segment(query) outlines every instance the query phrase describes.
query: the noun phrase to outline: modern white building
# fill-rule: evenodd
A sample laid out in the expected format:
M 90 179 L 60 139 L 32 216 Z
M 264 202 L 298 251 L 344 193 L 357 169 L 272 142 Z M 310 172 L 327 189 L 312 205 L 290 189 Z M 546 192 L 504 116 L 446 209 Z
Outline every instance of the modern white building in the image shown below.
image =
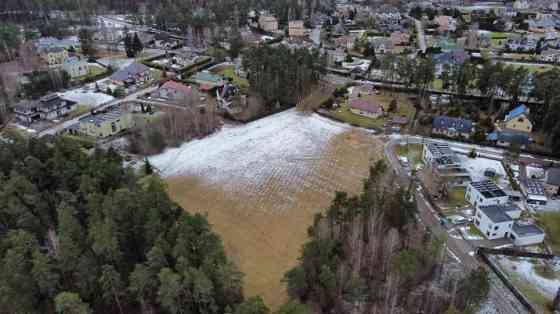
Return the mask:
M 489 180 L 484 180 L 486 181 L 470 182 L 467 186 L 465 196 L 466 200 L 474 206 L 475 209 L 481 206 L 497 205 L 506 204 L 509 200 L 509 196 L 499 187 L 493 182 Z
M 516 246 L 525 246 L 538 244 L 543 242 L 545 237 L 545 233 L 542 229 L 537 226 L 533 224 L 527 224 L 516 222 L 513 225 L 510 236 Z
M 516 246 L 523 246 L 539 244 L 544 241 L 545 234 L 543 230 L 531 223 L 526 223 L 515 221 L 520 218 L 521 213 L 521 209 L 512 203 L 498 205 L 480 206 L 476 209 L 475 214 L 474 222 L 478 229 L 490 240 L 508 238 L 512 240 Z
M 527 204 L 538 207 L 547 205 L 548 199 L 545 193 L 545 188 L 543 183 L 537 180 L 531 179 L 521 180 L 521 190 L 526 199 Z
M 514 219 L 518 219 L 521 213 L 521 209 L 513 204 L 509 202 L 508 204 L 480 206 L 476 209 L 474 223 L 483 234 L 490 240 L 509 237 L 511 233 L 511 228 L 513 227 Z
M 445 143 L 439 143 L 433 142 L 425 145 L 424 144 L 422 157 L 424 162 L 428 165 L 432 164 L 438 160 L 438 159 L 443 161 L 443 159 L 450 159 L 450 163 L 455 156 L 453 151 L 451 150 L 449 145 Z

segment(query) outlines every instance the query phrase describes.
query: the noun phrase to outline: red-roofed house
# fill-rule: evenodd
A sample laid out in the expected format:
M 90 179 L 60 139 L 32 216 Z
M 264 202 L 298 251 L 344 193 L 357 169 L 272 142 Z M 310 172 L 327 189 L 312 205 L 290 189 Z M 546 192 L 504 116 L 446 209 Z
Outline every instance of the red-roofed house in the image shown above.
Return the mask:
M 193 93 L 192 87 L 173 81 L 168 81 L 160 87 L 157 91 L 158 97 L 170 101 L 182 101 L 188 99 L 190 99 Z
M 350 111 L 355 114 L 366 117 L 375 119 L 383 115 L 384 111 L 382 106 L 368 102 L 360 98 L 356 98 L 349 101 Z

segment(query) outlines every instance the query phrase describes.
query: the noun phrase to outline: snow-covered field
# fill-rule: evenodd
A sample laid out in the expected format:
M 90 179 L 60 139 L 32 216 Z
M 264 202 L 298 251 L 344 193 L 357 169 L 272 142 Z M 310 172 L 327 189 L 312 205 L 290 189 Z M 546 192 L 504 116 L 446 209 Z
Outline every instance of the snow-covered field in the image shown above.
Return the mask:
M 557 291 L 560 287 L 560 279 L 550 279 L 544 278 L 537 274 L 534 269 L 535 265 L 528 260 L 523 258 L 518 258 L 514 260 L 504 257 L 497 259 L 502 268 L 508 273 L 519 277 L 519 279 L 529 284 L 538 290 L 538 291 L 551 300 L 553 299 Z
M 309 116 L 290 110 L 254 122 L 240 127 L 227 127 L 210 137 L 185 143 L 181 147 L 167 150 L 162 154 L 150 158 L 151 162 L 167 177 L 185 175 L 202 175 L 209 180 L 226 184 L 230 183 L 241 184 L 259 184 L 268 177 L 275 174 L 279 169 L 290 169 L 304 177 L 307 171 L 300 161 L 313 162 L 330 138 L 349 129 L 345 126 L 316 115 Z
M 92 91 L 88 91 L 83 89 L 75 89 L 77 90 L 72 90 L 64 93 L 60 93 L 60 96 L 66 99 L 70 100 L 75 101 L 80 105 L 86 105 L 90 107 L 95 108 L 101 105 L 110 102 L 115 98 L 106 94 Z

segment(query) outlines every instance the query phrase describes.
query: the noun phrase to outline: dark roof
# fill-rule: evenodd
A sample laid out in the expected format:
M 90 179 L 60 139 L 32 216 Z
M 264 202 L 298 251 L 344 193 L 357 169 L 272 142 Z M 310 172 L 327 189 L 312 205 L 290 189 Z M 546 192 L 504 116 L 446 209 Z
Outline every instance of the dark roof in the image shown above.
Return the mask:
M 445 130 L 453 129 L 460 133 L 471 133 L 473 130 L 473 123 L 471 120 L 465 119 L 446 116 L 436 116 L 433 121 L 433 128 L 440 129 L 447 129 Z
M 108 121 L 112 121 L 120 118 L 124 114 L 122 111 L 118 110 L 115 110 L 107 112 L 90 115 L 88 115 L 79 119 L 80 122 L 87 123 L 92 123 L 97 125 L 103 122 Z
M 355 109 L 376 114 L 381 114 L 383 113 L 383 109 L 381 106 L 376 104 L 370 103 L 361 99 L 354 99 L 350 101 L 350 108 Z
M 408 123 L 408 118 L 403 116 L 395 116 L 394 118 L 393 116 L 392 123 L 395 124 L 399 124 L 404 125 Z
M 519 236 L 525 236 L 540 235 L 545 234 L 543 230 L 537 226 L 533 224 L 521 224 L 517 222 L 513 224 L 512 231 Z
M 536 180 L 528 179 L 524 180 L 522 180 L 522 183 L 525 188 L 526 189 L 528 194 L 539 195 L 545 195 L 544 189 L 544 185 L 540 182 Z
M 486 181 L 471 182 L 470 185 L 475 189 L 481 193 L 485 198 L 494 198 L 507 196 L 507 194 L 499 187 L 493 182 L 489 180 L 484 180 Z
M 495 205 L 484 206 L 480 206 L 479 209 L 482 212 L 494 223 L 499 223 L 503 222 L 512 221 L 512 217 L 507 213 L 513 211 L 517 211 L 521 210 L 515 205 L 509 202 L 509 204 Z
M 548 170 L 546 176 L 546 183 L 550 185 L 559 186 L 560 186 L 560 168 L 552 168 Z
M 135 62 L 134 62 L 128 66 L 127 67 L 116 72 L 111 76 L 111 79 L 117 81 L 124 81 L 129 80 L 130 76 L 134 76 L 141 73 L 148 71 L 149 69 L 148 67 L 142 64 Z
M 510 143 L 516 143 L 522 145 L 526 145 L 530 144 L 532 140 L 531 139 L 528 134 L 518 132 L 506 131 L 495 131 L 497 132 L 490 133 L 487 137 L 488 140 L 493 141 L 498 141 Z

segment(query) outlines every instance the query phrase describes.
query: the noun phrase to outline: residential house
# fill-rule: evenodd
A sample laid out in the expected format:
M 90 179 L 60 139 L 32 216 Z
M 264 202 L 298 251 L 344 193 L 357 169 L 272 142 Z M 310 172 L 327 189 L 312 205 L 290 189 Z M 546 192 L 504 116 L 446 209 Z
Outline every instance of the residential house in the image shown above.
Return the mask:
M 48 63 L 49 67 L 58 67 L 62 66 L 69 56 L 67 51 L 63 48 L 59 47 L 53 47 L 51 48 L 47 48 L 43 50 L 42 55 L 43 59 Z
M 526 246 L 539 244 L 544 242 L 545 236 L 545 232 L 539 227 L 534 224 L 530 223 L 526 223 L 514 222 L 510 235 L 510 239 L 514 240 L 514 245 L 519 246 Z
M 555 64 L 560 63 L 560 50 L 547 49 L 547 50 L 541 52 L 541 53 L 538 57 L 539 60 L 544 62 L 555 63 Z
M 273 16 L 262 15 L 260 16 L 259 17 L 258 24 L 261 29 L 266 32 L 274 32 L 278 31 L 278 20 Z
M 556 196 L 560 196 L 560 168 L 550 168 L 546 173 L 545 181 L 544 186 L 545 186 L 545 190 L 549 195 Z
M 450 51 L 441 53 L 434 56 L 434 61 L 436 65 L 435 71 L 437 76 L 441 76 L 444 71 L 451 71 L 454 66 L 462 65 L 464 63 L 469 59 L 469 55 L 465 50 L 461 49 L 455 49 Z
M 521 214 L 521 209 L 513 203 L 504 203 L 506 204 L 480 206 L 475 208 L 474 223 L 481 232 L 484 233 L 487 238 L 491 240 L 504 238 L 508 238 L 511 234 L 511 229 L 513 228 L 514 220 L 519 219 Z
M 523 132 L 514 132 L 505 130 L 501 131 L 498 130 L 491 133 L 487 136 L 487 140 L 493 142 L 497 145 L 505 147 L 509 147 L 513 145 L 517 145 L 523 149 L 527 147 L 527 145 L 531 144 L 532 140 L 527 133 Z
M 37 49 L 41 54 L 45 49 L 56 48 L 61 48 L 66 50 L 77 49 L 81 47 L 81 44 L 77 36 L 72 36 L 61 39 L 59 39 L 52 37 L 43 37 L 38 40 L 36 44 Z
M 370 41 L 371 45 L 372 44 L 376 54 L 383 54 L 390 53 L 392 52 L 394 47 L 393 43 L 390 39 L 377 37 L 379 38 L 372 38 Z
M 146 66 L 140 63 L 134 62 L 126 67 L 112 74 L 110 78 L 115 84 L 120 85 L 137 85 L 146 83 L 152 80 L 153 76 L 151 70 Z
M 482 206 L 495 205 L 506 204 L 509 200 L 509 196 L 499 187 L 492 181 L 488 180 L 483 181 L 471 182 L 467 187 L 465 195 L 465 199 L 470 203 L 476 208 Z
M 505 117 L 504 121 L 500 124 L 502 129 L 516 132 L 520 132 L 531 133 L 533 126 L 529 118 L 529 108 L 524 105 L 519 105 L 508 113 Z
M 333 39 L 337 47 L 339 47 L 350 50 L 353 49 L 355 38 L 352 36 L 348 35 L 344 35 Z
M 157 95 L 156 97 L 175 103 L 183 103 L 192 99 L 193 95 L 193 87 L 189 86 L 170 80 L 163 84 L 154 94 Z
M 64 61 L 62 65 L 62 69 L 67 72 L 70 76 L 72 78 L 81 77 L 89 74 L 89 67 L 87 62 L 84 60 L 74 56 L 75 57 L 70 57 Z
M 397 46 L 408 45 L 408 44 L 410 41 L 410 34 L 405 32 L 398 31 L 394 31 L 396 32 L 391 33 L 390 38 L 391 41 L 393 46 Z
M 289 27 L 288 32 L 290 37 L 302 37 L 306 36 L 306 29 L 304 25 L 304 21 L 302 20 L 296 20 L 294 21 L 289 21 Z
M 190 79 L 200 86 L 200 90 L 205 91 L 209 91 L 219 87 L 223 86 L 225 82 L 222 76 L 213 74 L 208 71 L 201 71 L 192 76 Z
M 79 132 L 86 135 L 98 138 L 105 138 L 116 134 L 124 130 L 131 129 L 134 125 L 134 121 L 130 112 L 126 112 L 119 110 L 110 110 L 112 111 L 92 114 L 79 119 Z
M 56 94 L 52 94 L 43 97 L 35 101 L 28 101 L 19 104 L 14 107 L 14 112 L 18 121 L 28 125 L 39 120 L 53 120 L 59 118 L 76 109 L 77 103 L 69 100 L 63 99 Z
M 434 22 L 438 25 L 438 32 L 440 33 L 444 33 L 455 32 L 457 28 L 457 21 L 453 17 L 442 15 L 443 16 L 438 16 L 434 18 Z
M 537 40 L 533 38 L 525 37 L 520 37 L 518 38 L 509 38 L 505 44 L 506 51 L 507 50 L 515 52 L 534 52 L 537 46 Z
M 512 203 L 500 205 L 480 206 L 475 211 L 475 215 L 474 222 L 480 231 L 484 233 L 487 238 L 491 240 L 497 239 L 508 238 L 513 240 L 515 246 L 524 246 L 540 244 L 544 241 L 545 234 L 543 230 L 537 226 L 531 223 L 522 222 L 518 221 L 521 214 L 521 209 Z
M 465 44 L 465 48 L 475 50 L 483 48 L 490 48 L 492 44 L 491 38 L 489 33 L 487 32 L 483 32 L 476 30 L 471 30 L 467 32 L 466 37 Z
M 448 144 L 432 142 L 423 146 L 423 159 L 428 169 L 432 174 L 432 178 L 433 182 L 429 182 L 435 186 L 435 190 L 431 190 L 432 194 L 440 194 L 443 190 L 453 186 L 466 186 L 472 179 L 469 172 L 461 164 L 455 153 L 450 148 Z
M 336 48 L 338 49 L 330 50 L 326 50 L 327 58 L 327 64 L 331 65 L 331 66 L 342 63 L 346 60 L 347 53 L 341 48 Z
M 383 107 L 380 105 L 371 103 L 360 98 L 356 98 L 349 101 L 349 107 L 351 112 L 357 115 L 375 119 L 379 117 L 384 114 Z
M 381 11 L 374 14 L 374 18 L 377 24 L 380 29 L 389 31 L 393 30 L 398 30 L 401 28 L 400 24 L 403 18 L 398 9 L 394 8 L 379 9 Z
M 542 206 L 546 206 L 548 201 L 547 197 L 545 193 L 545 188 L 542 182 L 534 179 L 525 179 L 521 181 L 521 185 L 520 183 L 521 190 L 526 199 L 526 203 L 533 206 L 537 207 Z
M 443 135 L 450 137 L 460 137 L 469 138 L 474 131 L 474 125 L 472 121 L 467 119 L 450 117 L 446 116 L 438 116 L 434 118 L 432 126 L 432 133 L 436 134 Z
M 521 11 L 530 9 L 531 5 L 531 1 L 527 0 L 515 0 L 513 4 L 513 8 L 518 11 Z

